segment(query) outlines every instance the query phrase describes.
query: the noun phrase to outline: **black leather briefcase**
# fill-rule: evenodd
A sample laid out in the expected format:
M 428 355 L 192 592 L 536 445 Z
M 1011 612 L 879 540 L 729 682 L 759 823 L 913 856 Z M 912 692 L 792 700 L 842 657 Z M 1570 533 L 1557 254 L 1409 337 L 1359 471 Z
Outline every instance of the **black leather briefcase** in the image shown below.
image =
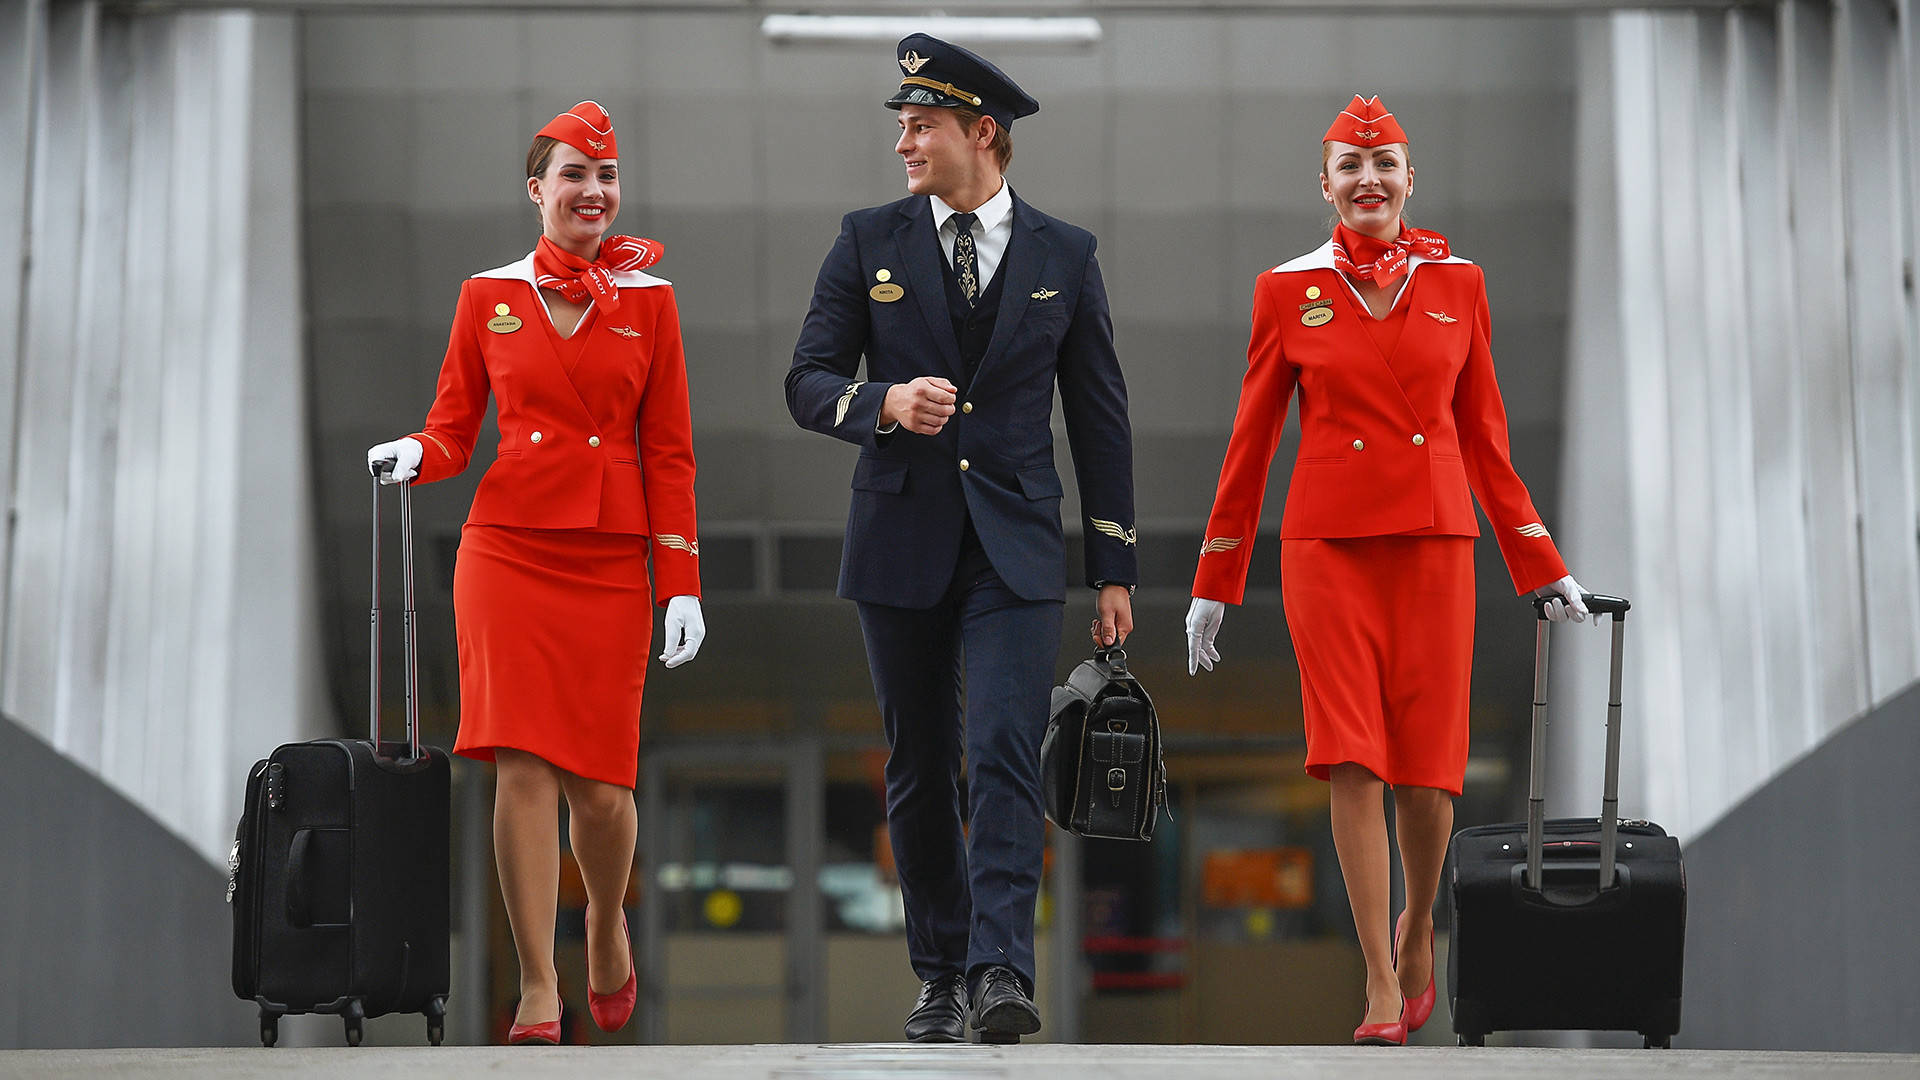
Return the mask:
M 1127 669 L 1125 651 L 1115 647 L 1096 650 L 1094 657 L 1077 665 L 1064 685 L 1055 687 L 1041 753 L 1043 792 L 1048 817 L 1056 825 L 1079 836 L 1148 841 L 1166 797 L 1166 778 L 1158 720 L 1147 692 Z

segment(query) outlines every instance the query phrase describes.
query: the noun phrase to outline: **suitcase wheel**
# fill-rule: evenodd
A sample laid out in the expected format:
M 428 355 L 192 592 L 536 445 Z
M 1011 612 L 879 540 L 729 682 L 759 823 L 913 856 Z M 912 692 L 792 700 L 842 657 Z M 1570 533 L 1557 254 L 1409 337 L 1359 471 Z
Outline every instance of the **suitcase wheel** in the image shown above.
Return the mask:
M 350 1000 L 341 1014 L 344 1022 L 346 1043 L 353 1048 L 361 1045 L 363 1037 L 363 1024 L 364 1010 L 359 1000 Z
M 263 1013 L 260 1017 L 260 1040 L 263 1046 L 270 1048 L 276 1046 L 278 1034 L 278 1016 Z
M 442 1018 L 430 1016 L 427 1019 L 427 1035 L 429 1044 L 436 1047 L 442 1045 L 444 1037 L 444 1022 Z
M 1671 1049 L 1671 1035 L 1656 1036 L 1643 1036 L 1643 1048 L 1652 1049 Z
M 1485 1035 L 1481 1033 L 1460 1033 L 1456 1041 L 1459 1047 L 1485 1047 Z

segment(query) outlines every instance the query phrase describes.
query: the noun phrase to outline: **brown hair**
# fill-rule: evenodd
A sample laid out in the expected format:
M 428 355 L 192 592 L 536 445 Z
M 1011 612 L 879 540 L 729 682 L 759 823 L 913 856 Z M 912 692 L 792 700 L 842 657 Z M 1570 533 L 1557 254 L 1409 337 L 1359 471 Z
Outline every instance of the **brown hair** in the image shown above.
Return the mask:
M 544 178 L 560 140 L 543 135 L 533 138 L 527 157 L 526 166 L 526 174 L 528 178 Z
M 994 138 L 989 147 L 996 155 L 1000 169 L 1003 173 L 1009 167 L 1013 151 L 1013 146 L 1009 125 L 999 123 L 996 119 L 996 129 Z M 971 131 L 984 114 L 978 110 L 964 106 L 956 106 L 949 109 L 956 117 L 964 130 Z

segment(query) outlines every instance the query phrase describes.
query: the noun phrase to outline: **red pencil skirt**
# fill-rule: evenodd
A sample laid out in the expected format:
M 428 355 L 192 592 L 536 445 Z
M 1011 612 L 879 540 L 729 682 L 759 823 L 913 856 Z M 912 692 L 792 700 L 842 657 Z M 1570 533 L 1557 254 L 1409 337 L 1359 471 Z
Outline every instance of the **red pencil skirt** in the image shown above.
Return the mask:
M 632 788 L 636 783 L 641 707 L 653 618 L 645 536 L 584 530 L 547 530 L 465 524 L 453 582 L 461 703 L 455 753 L 490 762 L 499 748 L 527 751 L 575 775 Z
M 1360 764 L 1389 784 L 1434 787 L 1460 795 L 1468 753 L 1468 718 L 1475 606 L 1472 536 L 1386 536 L 1361 538 L 1282 540 L 1282 599 L 1301 674 L 1308 774 L 1325 781 L 1332 765 Z

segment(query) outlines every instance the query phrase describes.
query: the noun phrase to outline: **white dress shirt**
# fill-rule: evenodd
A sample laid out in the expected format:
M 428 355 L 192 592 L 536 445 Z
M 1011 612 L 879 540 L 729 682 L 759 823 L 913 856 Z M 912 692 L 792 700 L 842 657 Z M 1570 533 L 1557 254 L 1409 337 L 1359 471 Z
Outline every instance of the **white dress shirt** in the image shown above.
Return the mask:
M 1010 242 L 1012 227 L 1012 201 L 1010 189 L 1003 178 L 997 193 L 974 211 L 978 219 L 974 229 L 974 238 L 978 278 L 982 292 L 990 284 Z M 930 199 L 938 236 L 947 262 L 952 268 L 958 229 L 951 221 L 957 211 L 935 194 Z

